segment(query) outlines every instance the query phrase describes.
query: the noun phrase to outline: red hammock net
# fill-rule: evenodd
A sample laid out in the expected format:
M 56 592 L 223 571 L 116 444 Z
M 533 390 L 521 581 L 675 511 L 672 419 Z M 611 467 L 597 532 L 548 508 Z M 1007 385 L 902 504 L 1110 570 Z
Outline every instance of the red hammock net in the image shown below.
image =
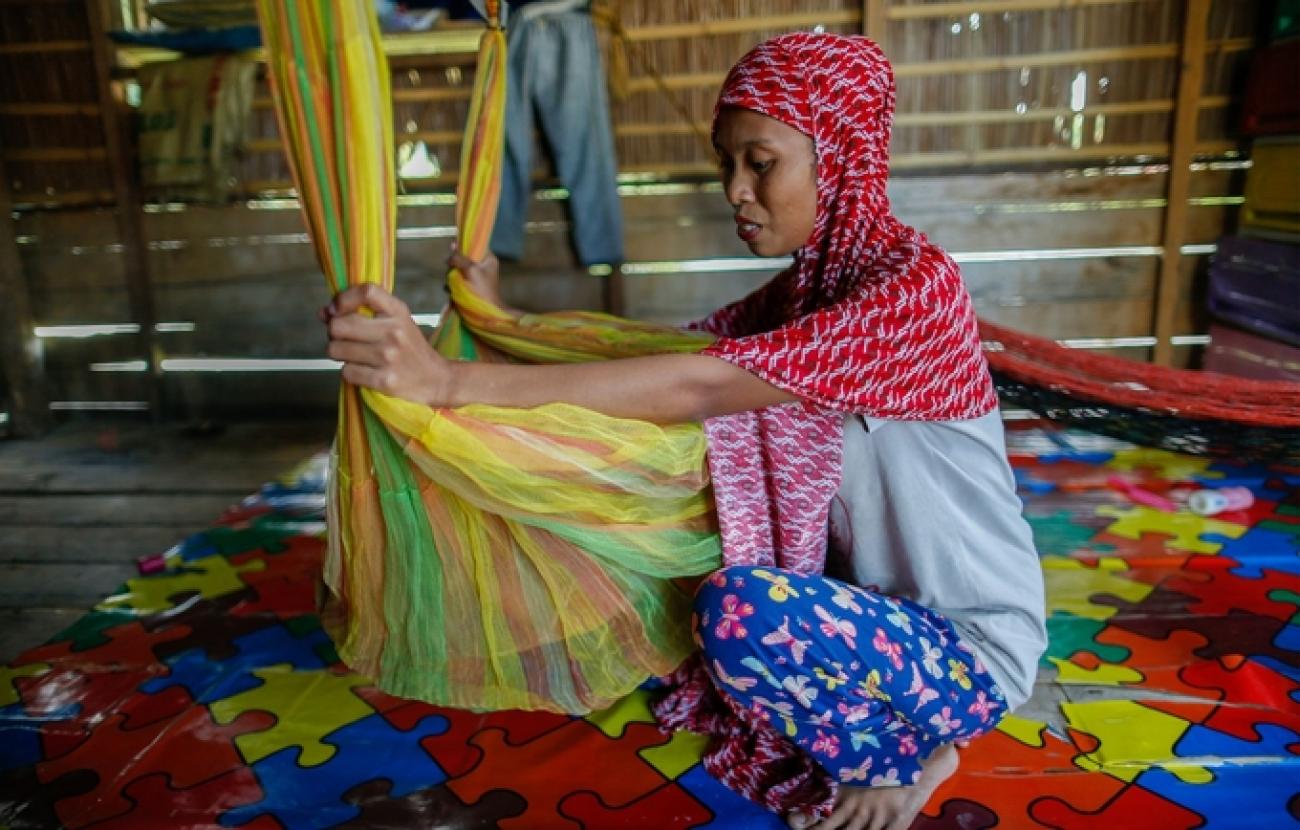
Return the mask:
M 1048 339 L 1027 335 L 982 320 L 980 326 L 988 361 L 1002 398 L 1048 418 L 1137 443 L 1188 453 L 1285 464 L 1300 464 L 1300 384 L 1246 379 L 1212 373 L 1174 369 L 1070 349 Z

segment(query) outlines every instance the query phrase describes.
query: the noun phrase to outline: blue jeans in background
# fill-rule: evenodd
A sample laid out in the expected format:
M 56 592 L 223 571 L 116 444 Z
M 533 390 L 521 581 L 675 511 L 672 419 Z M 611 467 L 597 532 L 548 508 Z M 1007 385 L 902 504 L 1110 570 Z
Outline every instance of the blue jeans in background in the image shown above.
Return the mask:
M 531 181 L 534 115 L 550 147 L 561 184 L 570 192 L 569 207 L 573 242 L 582 265 L 620 263 L 624 260 L 622 215 L 617 188 L 617 170 L 602 63 L 592 19 L 585 9 L 530 15 L 524 10 L 509 20 L 507 106 L 501 201 L 491 241 L 492 252 L 505 259 L 518 259 L 523 255 L 525 222 L 532 195 Z

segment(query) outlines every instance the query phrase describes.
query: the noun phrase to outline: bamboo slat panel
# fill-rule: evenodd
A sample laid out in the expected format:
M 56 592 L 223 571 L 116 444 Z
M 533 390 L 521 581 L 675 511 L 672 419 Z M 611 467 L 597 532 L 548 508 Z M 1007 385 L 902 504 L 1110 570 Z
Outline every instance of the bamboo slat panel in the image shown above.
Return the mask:
M 899 103 L 893 150 L 897 170 L 1013 165 L 1020 159 L 1043 165 L 1166 153 L 1183 4 L 1180 0 L 1012 0 L 940 3 L 892 0 L 880 4 L 885 44 L 898 74 Z M 791 29 L 820 27 L 828 31 L 857 32 L 865 26 L 860 0 L 823 0 L 814 6 L 798 0 L 710 0 L 688 4 L 627 0 L 614 4 L 627 34 L 630 62 L 629 97 L 611 107 L 621 171 L 662 175 L 702 175 L 712 167 L 711 151 L 698 136 L 709 121 L 717 85 L 732 62 L 756 41 Z M 78 9 L 76 0 L 38 4 L 4 3 L 0 8 L 0 47 L 0 139 L 6 149 L 26 152 L 10 159 L 19 203 L 74 203 L 94 199 L 106 189 L 99 175 L 92 186 L 71 182 L 65 172 L 72 149 L 103 144 L 87 123 L 96 119 L 95 92 L 90 74 L 69 69 L 78 53 L 50 51 L 88 38 L 76 14 L 31 14 L 32 7 Z M 468 55 L 429 55 L 430 45 L 418 38 L 394 39 L 408 45 L 393 50 L 396 133 L 406 152 L 423 152 L 430 160 L 406 182 L 409 190 L 447 188 L 453 183 L 472 75 Z M 1207 152 L 1231 151 L 1233 82 L 1239 82 L 1261 0 L 1214 0 L 1197 137 Z M 252 143 L 239 172 L 244 193 L 287 188 L 289 179 L 264 85 L 255 103 Z M 550 173 L 545 155 L 538 154 L 538 175 Z M 66 148 L 47 157 L 29 153 L 41 148 Z
M 889 3 L 886 46 L 896 64 L 900 101 L 893 148 L 896 170 L 1067 163 L 1167 155 L 1182 4 L 1176 0 L 1027 0 L 1001 3 Z M 754 42 L 789 28 L 819 26 L 831 31 L 858 31 L 862 25 L 861 2 L 828 2 L 810 13 L 805 2 L 717 0 L 680 9 L 664 3 L 626 2 L 619 4 L 631 51 L 630 96 L 611 109 L 621 171 L 657 175 L 709 175 L 712 154 L 698 136 L 707 131 L 716 89 L 727 67 Z M 396 97 L 399 142 L 423 142 L 436 172 L 407 182 L 414 189 L 450 186 L 459 160 L 458 132 L 466 110 L 470 68 L 443 65 L 399 71 Z M 1219 1 L 1212 14 L 1198 151 L 1210 154 L 1232 153 L 1232 79 L 1238 76 L 1249 50 L 1256 0 Z M 244 170 L 247 181 L 278 190 L 288 185 L 281 160 L 254 156 Z M 255 151 L 274 157 L 278 140 L 270 118 L 259 122 Z M 539 175 L 548 175 L 547 160 L 539 153 Z
M 49 0 L 45 2 L 7 3 L 0 6 L 0 141 L 10 186 L 15 204 L 112 202 L 112 178 L 108 167 L 93 53 L 84 0 Z

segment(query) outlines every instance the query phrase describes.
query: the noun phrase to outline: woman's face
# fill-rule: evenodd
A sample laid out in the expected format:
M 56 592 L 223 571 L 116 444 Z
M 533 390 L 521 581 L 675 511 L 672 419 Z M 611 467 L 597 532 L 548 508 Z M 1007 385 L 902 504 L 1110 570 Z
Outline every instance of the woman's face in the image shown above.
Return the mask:
M 733 208 L 737 224 L 737 233 L 755 255 L 772 257 L 789 255 L 809 241 L 815 225 L 817 206 L 816 160 L 812 138 L 775 119 L 750 110 L 728 107 L 720 112 L 714 139 L 726 198 Z

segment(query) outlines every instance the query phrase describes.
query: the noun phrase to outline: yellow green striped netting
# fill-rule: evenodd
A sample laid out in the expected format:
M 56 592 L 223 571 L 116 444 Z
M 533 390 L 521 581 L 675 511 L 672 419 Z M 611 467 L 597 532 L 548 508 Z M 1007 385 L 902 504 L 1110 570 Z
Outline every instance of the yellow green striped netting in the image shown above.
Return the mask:
M 688 599 L 673 580 L 704 574 L 720 563 L 720 545 L 704 461 L 705 441 L 699 425 L 662 427 L 557 404 L 526 410 L 481 406 L 435 409 L 344 384 L 341 394 L 329 505 L 330 536 L 324 576 L 329 592 L 324 618 L 344 660 L 391 693 L 471 709 L 527 708 L 579 713 L 609 705 L 650 675 L 669 672 L 691 651 Z M 308 226 L 332 292 L 366 281 L 393 286 L 396 212 L 392 114 L 388 72 L 370 0 L 257 0 L 278 114 Z M 441 354 L 461 359 L 572 362 L 701 349 L 709 339 L 596 314 L 512 315 L 476 297 L 455 270 L 448 275 L 452 302 L 434 339 Z M 506 81 L 504 33 L 493 24 L 483 34 L 462 156 L 457 205 L 458 243 L 473 260 L 485 256 L 498 201 Z

